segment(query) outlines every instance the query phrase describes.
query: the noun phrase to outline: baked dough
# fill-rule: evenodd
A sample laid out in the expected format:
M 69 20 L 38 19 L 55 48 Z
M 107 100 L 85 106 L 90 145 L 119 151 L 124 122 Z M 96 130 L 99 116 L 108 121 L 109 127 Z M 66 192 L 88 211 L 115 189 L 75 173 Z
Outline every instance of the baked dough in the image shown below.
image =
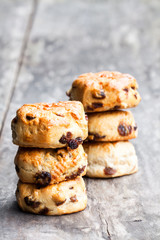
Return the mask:
M 133 116 L 131 112 L 129 111 L 122 111 L 118 110 L 120 111 L 112 111 L 97 113 L 92 113 L 88 114 L 88 131 L 89 131 L 88 135 L 88 139 L 92 141 L 107 141 L 109 142 L 126 140 L 134 138 L 136 138 L 138 133 L 136 124 Z
M 135 78 L 128 74 L 123 74 L 118 72 L 102 71 L 104 72 L 92 73 L 87 73 L 79 76 L 73 83 L 71 89 L 67 93 L 71 100 L 76 100 L 81 101 L 83 105 L 86 112 L 98 112 L 105 111 L 113 109 L 124 109 L 134 107 L 138 105 L 141 99 L 140 95 L 137 91 L 138 85 Z
M 15 160 L 15 164 L 17 173 L 21 181 L 25 183 L 34 183 L 39 188 L 44 187 L 50 184 L 58 183 L 65 180 L 74 179 L 80 175 L 82 176 L 86 174 L 87 160 L 87 156 L 83 149 L 82 145 L 79 145 L 79 147 L 73 150 L 69 148 L 51 149 L 29 148 L 22 148 L 20 147 L 16 155 Z
M 23 105 L 17 112 L 17 116 L 13 119 L 11 125 L 12 131 L 13 143 L 22 147 L 27 147 L 50 148 L 60 148 L 68 145 L 72 149 L 76 149 L 83 140 L 87 138 L 88 134 L 88 129 L 87 122 L 84 111 L 83 106 L 80 102 L 76 101 L 66 101 L 68 102 L 63 102 L 48 104 L 46 103 L 28 104 Z
M 138 163 L 137 158 L 134 147 L 130 142 L 126 141 L 119 141 L 121 142 L 107 143 L 85 143 L 84 145 L 84 149 L 85 151 L 88 155 L 88 161 L 87 174 L 85 174 L 89 177 L 100 178 L 110 178 L 117 177 L 125 175 L 128 175 L 137 172 L 138 168 Z
M 33 213 L 37 214 L 48 215 L 59 215 L 72 213 L 80 211 L 85 209 L 87 204 L 87 198 L 85 186 L 84 181 L 82 177 L 78 177 L 74 180 L 71 180 L 63 182 L 56 184 L 50 185 L 44 188 L 39 189 L 38 190 L 34 184 L 26 184 L 19 181 L 17 186 L 16 195 L 19 207 L 24 211 Z

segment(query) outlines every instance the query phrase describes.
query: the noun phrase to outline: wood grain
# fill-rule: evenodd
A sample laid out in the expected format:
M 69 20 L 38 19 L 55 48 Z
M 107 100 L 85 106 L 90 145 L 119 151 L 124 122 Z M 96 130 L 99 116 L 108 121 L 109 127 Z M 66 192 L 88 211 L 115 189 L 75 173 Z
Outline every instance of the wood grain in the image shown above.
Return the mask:
M 31 13 L 32 3 L 31 1 L 21 1 L 17 0 L 13 1 L 6 1 L 2 0 L 0 3 L 0 45 L 1 49 L 0 60 L 0 102 L 0 134 L 2 128 L 9 105 L 12 96 L 19 72 L 20 67 L 22 62 L 23 56 L 25 50 L 27 29 L 29 21 L 29 14 Z
M 160 163 L 159 159 L 160 153 L 160 110 L 160 81 L 158 81 L 160 73 L 159 43 L 160 35 L 159 28 L 160 20 L 159 15 L 160 1 L 137 0 L 131 1 L 124 0 L 120 1 L 113 0 L 103 1 L 66 1 L 52 1 L 47 0 L 40 2 L 25 56 L 24 63 L 21 69 L 7 116 L 2 134 L 0 150 L 0 194 L 1 216 L 3 220 L 0 225 L 1 239 L 57 239 L 78 240 L 82 239 L 141 240 L 160 240 L 160 186 L 159 175 Z M 133 175 L 114 179 L 85 179 L 88 193 L 88 205 L 86 210 L 80 213 L 58 217 L 37 216 L 21 212 L 17 206 L 14 195 L 17 179 L 13 163 L 17 147 L 12 145 L 11 140 L 10 122 L 15 113 L 16 109 L 24 103 L 35 102 L 49 102 L 67 99 L 65 92 L 70 86 L 75 77 L 81 73 L 102 70 L 117 70 L 132 74 L 137 78 L 143 100 L 137 108 L 132 109 L 139 128 L 139 137 L 133 141 L 139 160 L 139 172 Z

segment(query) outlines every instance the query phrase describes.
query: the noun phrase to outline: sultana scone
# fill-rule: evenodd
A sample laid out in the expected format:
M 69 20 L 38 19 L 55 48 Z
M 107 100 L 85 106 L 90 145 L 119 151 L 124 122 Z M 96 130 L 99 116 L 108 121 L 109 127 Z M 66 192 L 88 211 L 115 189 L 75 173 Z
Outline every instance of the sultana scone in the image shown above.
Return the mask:
M 88 135 L 88 139 L 91 141 L 107 141 L 109 142 L 126 140 L 134 138 L 136 138 L 138 132 L 136 123 L 132 114 L 130 111 L 123 111 L 117 110 L 119 111 L 112 111 L 97 113 L 92 113 L 88 114 L 88 131 L 89 131 Z
M 27 147 L 50 148 L 60 148 L 68 145 L 72 149 L 76 149 L 83 140 L 87 138 L 88 134 L 88 129 L 87 122 L 84 111 L 83 106 L 80 102 L 76 101 L 67 101 L 63 102 L 48 104 L 46 103 L 28 104 L 23 105 L 17 112 L 16 117 L 12 121 L 11 125 L 12 131 L 13 143 L 22 147 Z
M 102 71 L 104 72 L 92 73 L 87 73 L 79 76 L 73 83 L 71 89 L 67 93 L 71 100 L 76 100 L 81 101 L 83 105 L 86 112 L 98 112 L 105 111 L 113 109 L 124 109 L 134 107 L 138 105 L 141 99 L 140 95 L 137 91 L 138 85 L 135 78 L 128 74 L 123 74 L 118 72 Z
M 16 192 L 16 196 L 19 207 L 24 211 L 29 212 L 36 214 L 49 215 L 59 215 L 72 213 L 81 211 L 85 209 L 87 204 L 87 198 L 85 186 L 84 181 L 81 176 L 76 178 L 76 179 L 63 182 L 56 184 L 50 185 L 44 188 L 39 189 L 38 190 L 34 184 L 30 184 L 22 183 L 20 180 L 18 183 Z
M 107 143 L 85 143 L 84 145 L 84 149 L 88 156 L 87 176 L 89 177 L 102 178 L 110 178 L 117 177 L 125 175 L 128 175 L 137 172 L 138 168 L 138 162 L 134 147 L 130 142 L 126 141 L 119 141 L 121 142 Z
M 78 176 L 82 176 L 86 174 L 87 160 L 87 156 L 83 149 L 82 145 L 78 145 L 80 146 L 76 149 L 64 148 L 56 149 L 52 149 L 30 148 L 19 148 L 15 158 L 15 165 L 18 176 L 22 182 L 27 183 L 34 183 L 39 188 L 44 187 L 50 184 L 58 183 L 67 180 L 74 179 Z

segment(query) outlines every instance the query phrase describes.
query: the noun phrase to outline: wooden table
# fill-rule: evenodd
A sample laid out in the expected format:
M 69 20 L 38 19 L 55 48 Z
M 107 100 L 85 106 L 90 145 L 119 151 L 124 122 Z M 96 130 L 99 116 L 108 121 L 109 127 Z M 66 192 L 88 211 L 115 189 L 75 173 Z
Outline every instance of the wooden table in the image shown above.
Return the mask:
M 101 0 L 97 1 L 85 0 L 62 0 L 56 1 L 48 0 L 42 1 L 0 0 L 0 45 L 1 49 L 0 56 L 0 122 L 1 133 L 0 146 L 0 239 L 14 240 L 33 239 L 59 240 L 63 239 L 72 240 L 104 239 L 117 240 L 160 240 L 160 234 L 160 137 L 160 10 L 160 2 L 155 0 L 120 0 Z M 44 102 L 52 102 L 60 100 L 66 100 L 65 92 L 78 74 L 92 71 L 96 72 L 102 70 L 116 70 L 133 74 L 137 79 L 143 100 L 136 109 L 132 109 L 139 128 L 139 137 L 134 142 L 139 161 L 139 173 L 129 176 L 107 180 L 85 179 L 88 195 L 88 205 L 85 211 L 79 213 L 57 217 L 38 216 L 21 212 L 17 206 L 14 193 L 16 188 L 17 179 L 13 162 L 17 147 L 12 144 L 10 124 L 11 120 L 15 115 L 16 110 L 25 103 Z

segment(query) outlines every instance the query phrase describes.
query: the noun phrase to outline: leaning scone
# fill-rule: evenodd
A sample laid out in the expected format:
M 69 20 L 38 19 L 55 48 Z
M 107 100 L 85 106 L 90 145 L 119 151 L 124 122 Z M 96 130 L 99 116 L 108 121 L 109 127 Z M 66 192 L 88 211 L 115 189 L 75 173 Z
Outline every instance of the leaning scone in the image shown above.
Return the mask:
M 123 74 L 118 72 L 102 71 L 104 72 L 92 73 L 87 73 L 79 76 L 73 83 L 71 89 L 67 93 L 71 100 L 76 100 L 81 101 L 83 105 L 86 112 L 98 112 L 105 111 L 113 109 L 124 109 L 134 107 L 138 105 L 141 99 L 141 98 L 137 90 L 138 86 L 135 78 L 128 74 Z
M 72 213 L 81 211 L 85 209 L 86 207 L 87 202 L 87 198 L 85 186 L 84 181 L 81 176 L 76 178 L 76 179 L 63 182 L 56 184 L 50 185 L 44 188 L 39 189 L 38 190 L 34 184 L 26 184 L 19 181 L 17 186 L 16 195 L 17 201 L 20 208 L 24 211 L 33 213 L 37 214 L 48 215 L 59 215 Z
M 84 145 L 84 149 L 85 151 L 88 155 L 88 161 L 87 174 L 85 174 L 89 177 L 102 178 L 108 178 L 117 177 L 125 175 L 128 175 L 137 172 L 138 168 L 138 163 L 137 158 L 134 147 L 130 142 L 126 141 L 119 141 L 121 142 L 107 143 L 98 142 L 96 143 L 85 143 Z
M 13 143 L 22 147 L 52 148 L 60 148 L 68 146 L 72 149 L 76 149 L 88 135 L 88 129 L 84 111 L 83 106 L 80 102 L 76 101 L 70 101 L 66 102 L 62 102 L 49 104 L 46 103 L 28 104 L 23 105 L 17 112 L 17 116 L 13 119 L 11 124 L 12 132 Z
M 88 140 L 93 141 L 103 141 L 107 142 L 120 141 L 136 138 L 138 132 L 136 123 L 132 114 L 130 111 L 123 111 L 117 110 L 119 111 L 112 111 L 96 113 L 92 113 L 88 114 L 88 132 L 89 130 L 88 136 Z
M 15 158 L 15 165 L 18 176 L 21 181 L 25 183 L 34 183 L 39 188 L 44 187 L 50 184 L 58 183 L 67 180 L 74 179 L 78 176 L 82 176 L 86 174 L 87 162 L 87 156 L 83 148 L 80 144 L 77 149 L 64 148 L 56 149 L 52 149 L 30 148 L 19 148 Z

